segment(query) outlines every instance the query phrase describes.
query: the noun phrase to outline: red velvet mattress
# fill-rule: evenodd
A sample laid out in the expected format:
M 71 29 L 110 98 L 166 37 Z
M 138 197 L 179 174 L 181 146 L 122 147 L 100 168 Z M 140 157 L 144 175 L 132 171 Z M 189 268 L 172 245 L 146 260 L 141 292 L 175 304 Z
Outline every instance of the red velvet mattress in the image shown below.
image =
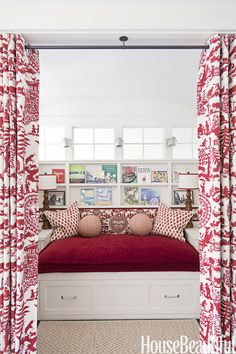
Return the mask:
M 156 236 L 112 235 L 105 234 L 94 238 L 72 237 L 67 239 L 55 241 L 51 243 L 40 253 L 39 260 L 39 273 L 66 272 L 124 272 L 147 271 L 199 271 L 199 258 L 198 253 L 190 244 L 164 236 Z

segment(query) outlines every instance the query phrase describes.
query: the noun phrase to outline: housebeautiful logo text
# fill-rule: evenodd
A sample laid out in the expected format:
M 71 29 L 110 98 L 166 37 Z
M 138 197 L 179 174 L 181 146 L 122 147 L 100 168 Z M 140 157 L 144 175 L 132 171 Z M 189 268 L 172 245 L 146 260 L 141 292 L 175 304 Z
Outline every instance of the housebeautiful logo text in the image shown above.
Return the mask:
M 226 341 L 224 336 L 215 338 L 210 336 L 208 344 L 201 344 L 199 340 L 192 340 L 186 336 L 181 336 L 175 340 L 160 340 L 151 338 L 148 334 L 148 336 L 141 336 L 141 354 L 203 354 L 216 354 L 220 353 L 229 354 L 236 354 L 236 337 L 233 342 Z

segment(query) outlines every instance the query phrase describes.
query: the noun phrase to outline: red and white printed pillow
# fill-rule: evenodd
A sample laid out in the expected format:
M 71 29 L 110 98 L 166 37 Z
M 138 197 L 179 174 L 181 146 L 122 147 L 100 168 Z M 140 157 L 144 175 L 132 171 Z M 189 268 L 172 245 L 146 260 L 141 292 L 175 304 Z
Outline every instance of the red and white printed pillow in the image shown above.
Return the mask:
M 65 210 L 49 211 L 45 211 L 44 213 L 51 225 L 54 230 L 51 236 L 51 241 L 67 238 L 78 235 L 78 229 L 80 217 L 80 213 L 79 208 L 77 202 L 74 202 Z
M 192 217 L 194 213 L 192 212 L 176 209 L 178 210 L 174 210 L 168 207 L 163 204 L 161 204 L 157 211 L 153 226 L 152 234 L 158 234 L 168 236 L 185 242 L 184 233 L 183 231 Z

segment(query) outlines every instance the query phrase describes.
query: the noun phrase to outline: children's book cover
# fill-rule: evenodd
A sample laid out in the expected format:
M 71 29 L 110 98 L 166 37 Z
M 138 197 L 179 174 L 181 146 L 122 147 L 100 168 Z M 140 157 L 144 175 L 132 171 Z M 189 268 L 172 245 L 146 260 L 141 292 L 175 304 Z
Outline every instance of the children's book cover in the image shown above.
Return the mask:
M 101 165 L 87 165 L 86 168 L 86 183 L 105 183 L 105 174 L 101 167 Z
M 65 183 L 65 169 L 60 169 L 54 168 L 56 169 L 52 169 L 52 174 L 55 175 L 56 175 L 56 183 L 59 184 Z
M 117 165 L 107 164 L 103 164 L 102 166 L 102 170 L 104 173 L 105 183 L 109 184 L 110 183 L 117 183 Z
M 95 193 L 94 189 L 84 188 L 82 189 L 81 190 L 80 197 L 81 205 L 86 206 L 91 206 L 95 204 Z
M 173 183 L 176 183 L 177 184 L 179 179 L 179 175 L 180 173 L 184 173 L 188 172 L 188 169 L 186 165 L 175 165 L 173 168 Z
M 152 167 L 152 183 L 168 183 L 168 175 L 167 166 L 163 166 L 159 165 L 158 166 Z
M 124 204 L 127 205 L 138 205 L 139 203 L 138 187 L 124 187 Z
M 137 183 L 137 167 L 133 166 L 123 166 L 122 169 L 122 183 Z
M 137 175 L 138 183 L 140 184 L 151 183 L 151 168 L 149 167 L 138 167 L 137 170 Z
M 158 190 L 157 189 L 149 188 L 141 188 L 141 205 L 148 206 L 152 206 L 159 205 L 160 203 L 160 194 Z
M 97 188 L 96 193 L 96 205 L 112 205 L 112 187 L 99 187 L 101 188 Z
M 70 163 L 69 171 L 69 175 L 70 183 L 85 183 L 85 165 L 71 164 Z

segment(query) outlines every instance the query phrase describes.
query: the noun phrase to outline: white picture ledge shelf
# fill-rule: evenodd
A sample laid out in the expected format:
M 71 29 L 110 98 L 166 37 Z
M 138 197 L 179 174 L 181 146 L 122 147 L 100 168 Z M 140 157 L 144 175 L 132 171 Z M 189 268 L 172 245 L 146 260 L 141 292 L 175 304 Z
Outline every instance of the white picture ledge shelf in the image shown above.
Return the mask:
M 183 205 L 176 205 L 176 200 L 174 196 L 174 191 L 178 191 L 178 172 L 197 172 L 197 160 L 143 160 L 139 161 L 135 160 L 129 161 L 123 160 L 117 161 L 72 161 L 39 161 L 40 173 L 52 173 L 52 169 L 60 169 L 65 171 L 64 176 L 64 183 L 57 183 L 57 192 L 65 192 L 65 203 L 62 205 L 55 205 L 56 208 L 68 207 L 72 202 L 77 201 L 81 207 L 92 207 L 96 208 L 107 207 L 136 207 L 140 208 L 152 207 L 156 205 L 144 205 L 143 194 L 147 188 L 147 190 L 153 189 L 160 198 L 160 201 L 171 207 L 183 207 Z M 85 166 L 85 170 L 89 169 L 102 169 L 103 165 L 109 165 L 116 166 L 117 172 L 117 183 L 70 183 L 70 165 L 76 165 Z M 125 167 L 135 167 L 137 171 L 150 169 L 151 176 L 147 183 L 141 183 L 138 176 L 136 183 L 125 183 L 122 175 Z M 82 199 L 81 194 L 84 189 L 94 190 L 94 205 L 86 205 Z M 97 190 L 100 189 L 101 194 L 108 186 L 111 191 L 112 197 L 111 203 L 101 200 L 96 201 Z M 159 171 L 166 171 L 165 178 L 166 182 L 152 182 L 152 171 Z M 127 199 L 127 191 L 135 192 L 136 196 L 134 200 L 134 204 L 129 204 L 130 200 Z M 194 190 L 193 197 L 193 207 L 198 207 L 198 192 Z M 40 208 L 42 205 L 42 192 L 40 192 Z M 138 197 L 138 203 L 135 202 Z

